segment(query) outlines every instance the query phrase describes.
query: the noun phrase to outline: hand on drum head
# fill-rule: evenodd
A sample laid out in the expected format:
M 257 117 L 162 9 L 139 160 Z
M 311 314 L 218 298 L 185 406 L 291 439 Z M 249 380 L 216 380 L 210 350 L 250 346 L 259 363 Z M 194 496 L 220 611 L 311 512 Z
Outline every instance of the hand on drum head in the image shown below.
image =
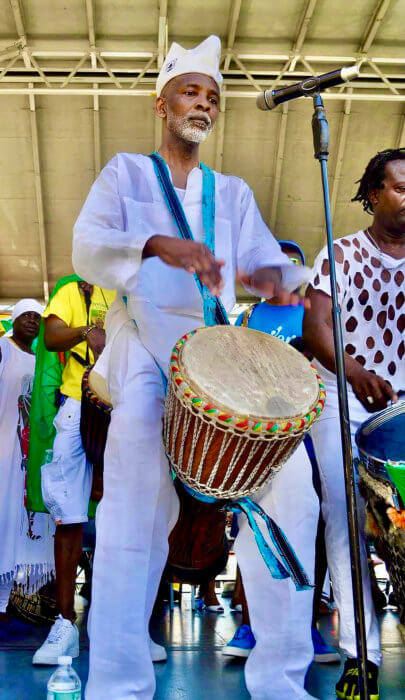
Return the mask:
M 145 246 L 143 253 L 143 258 L 157 256 L 164 262 L 173 267 L 182 268 L 191 274 L 197 274 L 200 280 L 210 291 L 215 296 L 220 296 L 223 286 L 223 281 L 221 270 L 225 263 L 224 261 L 216 259 L 205 244 L 194 241 L 179 239 L 161 235 L 155 235 L 148 240 Z
M 90 330 L 86 337 L 86 340 L 89 347 L 92 351 L 94 356 L 96 360 L 103 350 L 105 346 L 105 338 L 106 338 L 104 330 L 97 327 Z
M 296 292 L 290 292 L 283 287 L 281 279 L 281 272 L 279 268 L 273 267 L 263 267 L 255 271 L 252 275 L 248 275 L 242 272 L 238 273 L 237 278 L 242 284 L 249 288 L 249 290 L 257 296 L 270 300 L 276 300 L 278 304 L 287 306 L 288 305 L 297 306 L 300 302 L 306 308 L 310 308 L 310 300 L 307 298 L 303 298 Z
M 384 409 L 390 401 L 395 402 L 399 399 L 391 385 L 381 377 L 365 369 L 357 362 L 353 360 L 353 366 L 347 370 L 347 378 L 353 389 L 356 396 L 370 414 Z

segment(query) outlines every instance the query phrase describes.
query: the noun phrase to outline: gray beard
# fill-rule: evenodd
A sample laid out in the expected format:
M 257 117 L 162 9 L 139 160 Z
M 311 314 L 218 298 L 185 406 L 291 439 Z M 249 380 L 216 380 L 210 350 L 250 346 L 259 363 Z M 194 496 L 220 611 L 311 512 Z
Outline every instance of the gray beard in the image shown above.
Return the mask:
M 187 117 L 176 116 L 169 113 L 167 117 L 167 129 L 183 140 L 190 143 L 200 143 L 204 142 L 211 131 L 213 127 L 207 127 L 207 129 L 201 129 L 198 127 L 193 125 L 189 122 Z

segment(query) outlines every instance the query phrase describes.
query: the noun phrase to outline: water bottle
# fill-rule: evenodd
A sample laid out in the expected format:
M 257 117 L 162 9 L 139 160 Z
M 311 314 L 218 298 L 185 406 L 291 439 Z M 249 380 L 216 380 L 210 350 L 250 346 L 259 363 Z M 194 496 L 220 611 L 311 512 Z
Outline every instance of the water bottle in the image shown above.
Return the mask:
M 72 656 L 60 656 L 58 659 L 58 667 L 49 679 L 47 687 L 47 700 L 81 700 L 81 682 L 79 677 L 72 667 Z

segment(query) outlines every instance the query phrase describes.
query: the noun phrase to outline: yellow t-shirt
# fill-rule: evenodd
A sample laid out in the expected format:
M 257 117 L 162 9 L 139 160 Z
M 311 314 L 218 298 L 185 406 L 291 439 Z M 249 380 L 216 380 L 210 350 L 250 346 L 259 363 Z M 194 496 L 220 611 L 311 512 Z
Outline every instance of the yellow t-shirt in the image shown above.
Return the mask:
M 75 328 L 90 325 L 97 325 L 103 328 L 106 312 L 116 296 L 116 292 L 94 286 L 88 319 L 84 295 L 80 290 L 77 282 L 70 282 L 61 288 L 51 300 L 43 314 L 44 319 L 54 314 L 70 327 Z M 61 393 L 81 401 L 81 383 L 85 368 L 73 356 L 69 355 L 62 377 Z M 71 349 L 86 361 L 87 342 L 82 342 Z M 90 363 L 94 363 L 94 356 L 90 349 L 89 356 Z

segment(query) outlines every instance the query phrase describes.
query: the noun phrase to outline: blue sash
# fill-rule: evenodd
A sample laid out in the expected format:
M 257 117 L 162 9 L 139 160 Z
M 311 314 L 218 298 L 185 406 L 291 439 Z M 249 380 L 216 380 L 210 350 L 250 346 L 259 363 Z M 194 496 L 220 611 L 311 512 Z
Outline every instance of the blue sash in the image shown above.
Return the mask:
M 297 590 L 305 590 L 311 587 L 309 580 L 293 549 L 282 530 L 262 509 L 259 505 L 246 496 L 227 504 L 227 509 L 237 513 L 244 512 L 253 531 L 258 548 L 273 578 L 280 579 L 291 577 L 295 584 Z M 149 156 L 152 160 L 156 176 L 166 203 L 182 239 L 195 240 L 185 215 L 184 210 L 171 181 L 167 165 L 163 159 L 158 153 L 154 152 Z M 202 214 L 204 234 L 204 242 L 214 256 L 215 254 L 215 177 L 213 171 L 200 162 L 203 179 L 202 206 Z M 220 299 L 213 296 L 207 287 L 202 284 L 197 274 L 193 274 L 203 300 L 204 320 L 206 326 L 220 324 L 224 325 L 229 323 L 226 311 Z M 273 550 L 266 541 L 256 521 L 255 514 L 260 516 L 266 524 Z M 214 498 L 204 496 L 183 484 L 184 488 L 199 500 L 215 502 Z M 160 368 L 165 391 L 167 390 L 167 379 Z
M 163 159 L 158 153 L 154 152 L 149 156 L 152 160 L 155 172 L 166 203 L 172 215 L 181 238 L 189 240 L 195 240 L 182 207 L 171 181 L 167 165 Z M 213 171 L 200 162 L 203 179 L 202 206 L 202 214 L 204 234 L 204 243 L 215 257 L 215 177 Z M 195 279 L 203 300 L 204 320 L 206 327 L 218 324 L 225 325 L 229 323 L 226 311 L 220 299 L 213 296 L 207 287 L 202 284 L 197 274 L 194 274 Z

